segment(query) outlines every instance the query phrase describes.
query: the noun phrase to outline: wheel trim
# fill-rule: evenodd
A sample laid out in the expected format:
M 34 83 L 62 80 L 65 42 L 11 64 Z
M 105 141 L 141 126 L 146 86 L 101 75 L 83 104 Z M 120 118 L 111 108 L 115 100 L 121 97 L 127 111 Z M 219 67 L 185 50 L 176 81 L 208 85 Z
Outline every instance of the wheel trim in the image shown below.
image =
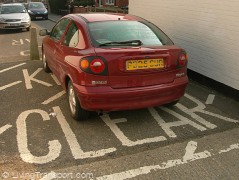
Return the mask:
M 75 115 L 76 111 L 76 102 L 75 93 L 72 86 L 70 86 L 69 89 L 69 96 L 68 94 L 70 108 L 73 115 Z
M 45 55 L 44 53 L 42 59 L 43 63 L 43 67 L 46 68 L 47 66 L 47 64 Z

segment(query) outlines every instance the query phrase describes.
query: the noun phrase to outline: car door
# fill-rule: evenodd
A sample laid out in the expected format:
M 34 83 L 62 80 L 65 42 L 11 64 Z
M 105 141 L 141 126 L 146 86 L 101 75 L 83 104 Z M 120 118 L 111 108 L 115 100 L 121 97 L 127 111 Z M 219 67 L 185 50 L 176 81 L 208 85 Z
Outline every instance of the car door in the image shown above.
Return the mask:
M 72 74 L 72 70 L 74 67 L 78 67 L 80 59 L 84 55 L 80 52 L 86 47 L 82 32 L 81 31 L 77 26 L 75 22 L 71 21 L 70 25 L 69 25 L 65 34 L 62 40 L 62 42 L 61 46 L 57 46 L 56 49 L 56 62 L 58 66 L 57 75 L 62 83 L 64 82 L 65 75 Z
M 69 25 L 70 21 L 69 19 L 65 18 L 63 18 L 54 26 L 47 41 L 49 41 L 46 43 L 46 47 L 44 47 L 45 54 L 47 59 L 48 65 L 53 72 L 53 73 L 57 75 L 58 74 L 57 71 L 58 65 L 56 61 L 57 57 L 57 50 L 61 45 L 61 39 L 62 39 L 68 25 Z

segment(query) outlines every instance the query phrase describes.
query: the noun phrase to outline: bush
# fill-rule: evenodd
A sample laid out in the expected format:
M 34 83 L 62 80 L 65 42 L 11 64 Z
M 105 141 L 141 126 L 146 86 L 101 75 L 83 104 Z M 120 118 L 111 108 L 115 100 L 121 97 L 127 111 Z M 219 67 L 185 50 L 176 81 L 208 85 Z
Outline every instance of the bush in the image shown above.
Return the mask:
M 94 0 L 74 0 L 74 5 L 77 6 L 85 6 L 83 7 L 87 6 L 91 6 L 94 5 Z M 67 4 L 69 5 L 70 1 L 71 0 L 67 0 Z
M 59 9 L 60 10 L 68 9 L 67 2 L 67 0 L 50 0 L 48 1 L 49 3 L 51 12 L 55 14 L 58 14 L 59 13 Z

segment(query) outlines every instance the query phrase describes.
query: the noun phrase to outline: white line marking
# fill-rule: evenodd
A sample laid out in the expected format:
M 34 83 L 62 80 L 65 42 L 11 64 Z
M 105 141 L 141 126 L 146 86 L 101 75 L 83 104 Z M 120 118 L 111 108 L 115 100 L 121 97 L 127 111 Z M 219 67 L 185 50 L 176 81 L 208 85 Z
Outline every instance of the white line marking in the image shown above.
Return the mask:
M 19 41 L 15 40 L 14 39 L 12 43 L 13 47 L 15 45 L 23 45 L 24 44 L 23 39 L 19 39 Z
M 198 159 L 202 159 L 212 156 L 210 152 L 205 150 L 205 151 L 197 153 L 195 153 L 195 152 L 197 148 L 197 142 L 193 141 L 190 141 L 187 145 L 185 150 L 186 150 L 184 157 L 183 155 L 183 160 L 184 162 L 197 160 Z
M 39 80 L 35 78 L 34 78 L 42 69 L 43 68 L 38 68 L 33 74 L 29 75 L 28 70 L 26 69 L 21 70 L 23 71 L 23 74 L 25 79 L 26 89 L 31 89 L 33 88 L 32 85 L 31 81 L 33 81 L 46 86 L 49 87 L 53 85 L 46 82 Z
M 123 131 L 117 126 L 117 123 L 127 122 L 127 119 L 123 118 L 117 119 L 111 119 L 109 115 L 107 114 L 105 114 L 101 116 L 100 117 L 111 130 L 114 133 L 118 140 L 120 140 L 123 146 L 134 146 L 143 144 L 147 143 L 158 142 L 168 140 L 163 136 L 157 136 L 157 137 L 141 139 L 141 140 L 132 141 L 126 136 L 125 135 Z
M 104 156 L 117 150 L 116 149 L 116 148 L 100 149 L 102 150 L 84 152 L 81 147 L 77 140 L 76 136 L 70 127 L 61 111 L 60 107 L 53 107 L 54 112 L 58 115 L 56 117 L 61 127 L 67 141 L 70 147 L 71 152 L 74 158 L 77 159 L 82 159 L 99 157 Z
M 176 138 L 177 136 L 171 128 L 173 127 L 177 127 L 185 125 L 189 125 L 201 131 L 203 131 L 207 130 L 206 128 L 198 124 L 183 116 L 170 109 L 164 107 L 160 107 L 160 109 L 172 115 L 178 119 L 179 119 L 179 121 L 169 122 L 165 122 L 161 116 L 159 114 L 155 108 L 148 108 L 149 111 L 152 116 L 157 122 L 168 136 L 172 138 Z
M 20 54 L 22 56 L 30 56 L 30 50 L 24 50 L 26 51 L 21 51 Z
M 209 105 L 207 104 L 213 104 L 213 103 L 215 96 L 214 94 L 209 94 L 207 99 L 205 103 L 205 104 Z
M 216 114 L 212 112 L 204 110 L 206 108 L 205 104 L 204 104 L 200 101 L 194 97 L 188 94 L 184 94 L 186 95 L 184 96 L 193 102 L 197 104 L 197 106 L 195 107 L 190 109 L 186 107 L 179 103 L 175 105 L 177 107 L 185 113 L 186 113 L 192 117 L 193 119 L 206 126 L 207 128 L 212 129 L 216 128 L 217 127 L 216 125 L 209 122 L 203 118 L 196 114 L 196 112 L 197 112 L 209 115 L 220 119 L 229 122 L 238 123 L 239 121 L 239 120 L 237 120 L 225 117 L 218 114 Z
M 97 177 L 96 180 L 113 180 L 117 179 L 118 180 L 122 180 L 136 177 L 142 175 L 146 175 L 150 173 L 152 171 L 163 170 L 174 167 L 192 162 L 197 160 L 209 158 L 209 157 L 228 152 L 234 149 L 239 149 L 239 144 L 236 144 L 230 145 L 230 147 L 224 150 L 219 151 L 217 154 L 213 154 L 207 151 L 199 152 L 200 153 L 195 153 L 197 146 L 197 142 L 193 141 L 190 141 L 187 145 L 185 151 L 186 149 L 186 152 L 182 159 L 169 160 L 160 164 L 156 165 L 146 166 L 135 169 L 133 169 L 126 171 L 121 172 L 113 174 L 101 176 L 102 177 Z
M 226 149 L 220 151 L 219 154 L 225 153 L 235 149 L 239 149 L 239 143 L 237 144 L 230 145 L 230 147 Z
M 59 98 L 66 93 L 65 92 L 64 90 L 60 92 L 53 96 L 41 103 L 41 104 L 46 105 L 55 100 Z
M 59 141 L 57 140 L 50 140 L 48 143 L 48 147 L 49 151 L 48 154 L 40 156 L 36 156 L 32 154 L 28 148 L 28 137 L 30 136 L 27 132 L 27 122 L 26 124 L 27 119 L 29 120 L 28 116 L 31 114 L 40 114 L 42 118 L 43 122 L 44 121 L 50 120 L 48 113 L 42 110 L 38 109 L 34 109 L 32 110 L 28 110 L 21 113 L 18 117 L 16 121 L 17 129 L 17 140 L 18 150 L 23 161 L 28 163 L 45 164 L 50 162 L 54 160 L 59 157 L 62 147 Z
M 53 74 L 51 74 L 51 76 L 56 83 L 57 85 L 61 85 L 59 81 L 55 75 Z
M 193 141 L 190 141 L 187 145 L 185 149 L 186 152 L 182 159 L 169 160 L 160 164 L 156 165 L 146 166 L 135 169 L 133 169 L 113 174 L 101 176 L 102 177 L 97 177 L 96 180 L 113 180 L 117 179 L 118 180 L 122 180 L 136 177 L 142 175 L 146 175 L 150 173 L 152 171 L 163 170 L 174 167 L 192 162 L 197 160 L 204 159 L 220 154 L 229 152 L 230 151 L 235 149 L 239 149 L 239 143 L 237 144 L 230 145 L 230 147 L 224 150 L 220 150 L 218 154 L 213 154 L 207 151 L 196 153 L 195 152 L 197 148 L 197 142 Z M 45 175 L 41 180 L 51 180 L 55 178 L 56 173 L 52 171 L 50 173 Z
M 11 83 L 4 86 L 0 87 L 0 91 L 3 90 L 7 89 L 8 88 L 18 84 L 22 82 L 23 81 L 17 81 L 12 83 Z
M 6 125 L 0 128 L 0 134 L 1 134 L 13 126 L 9 124 Z
M 27 63 L 23 63 L 16 65 L 2 70 L 1 69 L 0 73 L 2 73 L 9 70 L 22 66 L 26 64 Z

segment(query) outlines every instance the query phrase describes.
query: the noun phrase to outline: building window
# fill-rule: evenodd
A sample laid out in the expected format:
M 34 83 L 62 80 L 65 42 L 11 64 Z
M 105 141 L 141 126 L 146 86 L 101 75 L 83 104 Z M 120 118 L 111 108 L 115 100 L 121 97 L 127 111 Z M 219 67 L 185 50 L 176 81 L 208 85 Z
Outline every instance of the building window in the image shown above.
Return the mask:
M 106 0 L 106 4 L 109 5 L 115 5 L 115 0 Z

